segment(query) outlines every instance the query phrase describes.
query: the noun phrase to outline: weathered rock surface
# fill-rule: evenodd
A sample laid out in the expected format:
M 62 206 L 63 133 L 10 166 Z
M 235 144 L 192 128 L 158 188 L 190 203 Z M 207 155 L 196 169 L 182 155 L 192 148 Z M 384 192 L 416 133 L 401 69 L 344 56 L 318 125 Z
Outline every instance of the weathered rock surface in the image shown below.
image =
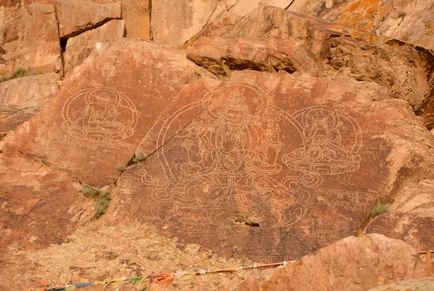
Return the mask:
M 434 47 L 433 34 L 434 36 L 434 23 L 432 17 L 434 6 L 432 1 L 403 1 L 385 0 L 381 1 L 371 0 L 319 0 L 315 1 L 303 0 L 294 0 L 292 4 L 288 7 L 289 11 L 320 17 L 334 23 L 336 23 L 396 39 L 432 50 Z
M 297 0 L 293 1 L 285 0 L 234 0 L 230 1 L 208 0 L 204 1 L 192 0 L 186 0 L 170 3 L 166 0 L 158 0 L 152 2 L 152 16 L 151 23 L 153 39 L 158 43 L 173 46 L 181 45 L 191 37 L 202 30 L 211 20 L 224 11 L 231 13 L 240 17 L 246 15 L 259 6 L 268 5 L 292 11 L 323 18 L 331 22 L 396 39 L 430 49 L 434 49 L 433 37 L 434 33 L 432 16 L 434 7 L 432 1 L 424 1 L 414 2 L 385 0 L 387 1 L 345 0 L 321 0 L 315 1 Z
M 25 8 L 7 8 L 0 6 L 0 75 L 7 76 L 12 75 L 18 70 L 24 70 L 27 74 L 59 71 L 61 66 L 60 57 L 60 51 L 58 39 L 57 23 L 54 8 L 52 4 L 34 3 Z
M 59 85 L 59 78 L 58 74 L 53 73 L 49 74 L 45 74 L 23 77 L 7 81 L 0 82 L 0 135 L 14 129 L 20 124 L 29 119 L 43 108 L 52 98 L 57 93 Z
M 380 136 L 394 132 L 394 125 L 378 121 L 387 109 L 390 117 L 401 118 L 412 113 L 406 102 L 390 99 L 380 100 L 387 96 L 387 90 L 374 83 L 358 82 L 349 78 L 324 79 L 306 75 L 274 74 L 245 71 L 232 73 L 231 78 L 211 87 L 207 83 L 187 85 L 176 98 L 172 107 L 156 121 L 137 150 L 144 153 L 155 152 L 144 161 L 127 169 L 118 181 L 111 216 L 118 220 L 134 219 L 159 226 L 163 234 L 177 237 L 184 242 L 195 242 L 226 256 L 246 257 L 258 261 L 273 261 L 299 257 L 351 234 L 363 223 L 376 201 L 388 197 L 396 179 L 396 169 L 387 161 L 391 151 L 402 150 L 400 146 Z M 425 128 L 425 136 L 420 141 L 433 144 L 430 134 Z M 403 124 L 419 121 L 406 118 Z
M 150 26 L 151 20 L 150 16 L 151 14 L 151 0 L 122 0 L 121 4 L 122 6 L 122 17 L 126 23 L 126 36 L 129 38 L 136 38 L 144 40 L 150 40 L 150 34 L 151 30 Z
M 0 190 L 0 255 L 4 252 L 6 248 L 14 246 L 18 247 L 37 248 L 55 243 L 60 243 L 65 239 L 67 234 L 71 233 L 79 223 L 88 220 L 92 217 L 91 203 L 78 192 L 72 178 L 64 172 L 58 171 L 40 161 L 34 160 L 20 154 L 11 154 L 5 155 L 4 153 L 0 155 L 0 182 L 2 186 Z
M 401 1 L 387 0 L 383 1 L 369 0 L 354 0 L 350 1 L 344 1 L 344 3 L 336 8 L 332 6 L 324 11 L 320 12 L 320 16 L 330 21 L 335 21 L 341 24 L 353 27 L 383 35 L 429 49 L 434 50 L 434 21 L 432 16 L 434 12 L 434 3 L 431 1 Z M 334 3 L 339 1 L 330 1 Z
M 75 0 L 74 1 L 64 0 L 56 0 L 55 3 L 59 25 L 59 34 L 61 38 L 66 38 L 75 35 L 84 31 L 98 26 L 109 20 L 119 18 L 121 17 L 121 6 L 120 2 L 114 1 L 107 1 L 103 2 L 99 1 Z
M 407 186 L 400 189 L 399 193 L 390 207 L 388 213 L 380 217 L 369 226 L 368 231 L 380 233 L 387 235 L 387 236 L 404 240 L 410 243 L 418 249 L 422 251 L 431 249 L 434 244 L 433 230 L 434 224 L 434 208 L 433 204 L 434 198 L 434 177 L 430 180 L 421 180 L 418 182 Z M 407 171 L 406 175 L 409 175 L 410 169 L 406 169 Z M 433 162 L 431 169 L 434 165 Z
M 75 177 L 90 184 L 102 186 L 110 183 L 120 174 L 115 168 L 126 164 L 134 154 L 137 145 L 152 125 L 149 120 L 156 119 L 159 112 L 171 102 L 180 88 L 204 71 L 187 60 L 183 53 L 171 50 L 166 50 L 145 42 L 121 40 L 114 43 L 110 46 L 102 46 L 85 63 L 63 82 L 61 90 L 43 112 L 13 133 L 6 137 L 6 148 L 12 152 L 16 150 L 29 155 L 34 156 L 69 172 Z
M 32 250 L 63 242 L 67 235 L 73 231 L 79 225 L 92 218 L 92 205 L 77 190 L 73 180 L 68 174 L 54 169 L 41 162 L 17 153 L 0 154 L 0 259 L 2 266 L 0 270 L 0 290 L 23 290 L 32 286 L 41 287 L 35 279 L 35 266 L 24 257 L 15 254 L 14 251 L 23 249 Z M 19 274 L 30 274 L 25 279 Z
M 260 5 L 269 5 L 276 6 L 280 8 L 286 8 L 291 1 L 287 0 L 232 0 L 228 1 L 214 0 L 184 0 L 175 2 L 168 0 L 154 0 L 152 3 L 152 15 L 151 22 L 152 38 L 155 43 L 171 46 L 178 46 L 183 44 L 194 35 L 198 33 L 216 16 L 225 11 L 229 11 L 239 17 L 246 15 Z
M 152 38 L 155 43 L 171 46 L 177 46 L 182 44 L 201 29 L 210 20 L 215 9 L 217 9 L 219 0 L 208 0 L 204 1 L 200 0 L 184 0 L 174 2 L 170 0 L 158 0 L 152 2 L 152 13 L 151 22 Z
M 401 205 L 406 205 L 404 209 L 413 209 L 418 202 L 418 209 L 426 208 L 434 199 L 430 196 L 408 202 L 417 190 L 425 194 L 433 192 L 430 182 L 433 178 L 432 170 L 434 163 L 433 139 L 429 132 L 423 128 L 421 120 L 416 118 L 411 110 L 406 109 L 405 103 L 397 102 L 401 110 L 391 110 L 393 101 L 384 98 L 392 97 L 404 99 L 416 108 L 421 107 L 431 93 L 429 74 L 432 69 L 431 59 L 411 46 L 396 42 L 374 44 L 369 34 L 358 33 L 353 39 L 354 31 L 342 31 L 341 27 L 324 23 L 269 7 L 263 7 L 240 20 L 235 19 L 229 27 L 221 22 L 214 25 L 204 32 L 189 50 L 188 57 L 197 63 L 219 76 L 230 76 L 236 70 L 251 69 L 270 72 L 283 70 L 294 74 L 294 78 L 298 78 L 298 72 L 308 72 L 320 77 L 329 76 L 348 76 L 360 81 L 369 81 L 382 86 L 386 91 L 379 94 L 371 100 L 384 100 L 368 105 L 371 109 L 371 123 L 376 120 L 385 126 L 382 130 L 376 129 L 371 134 L 383 137 L 393 147 L 387 159 L 388 177 L 383 178 L 385 182 L 383 192 L 377 199 L 392 201 L 396 198 Z M 403 239 L 419 249 L 430 248 L 434 222 L 431 213 L 416 211 L 412 214 L 405 211 L 396 211 L 392 206 L 391 213 L 380 217 L 372 225 L 370 229 Z M 384 114 L 388 115 L 387 121 L 384 117 L 377 119 Z M 424 179 L 428 183 L 417 183 Z M 353 205 L 360 205 L 359 200 Z M 341 86 L 348 88 L 349 84 Z M 405 189 L 407 186 L 414 190 Z
M 277 7 L 283 9 L 287 7 L 291 4 L 292 0 L 243 0 L 235 1 L 231 0 L 233 1 L 227 1 L 228 3 L 226 5 L 225 9 L 240 16 L 243 16 L 249 13 L 253 10 L 260 6 L 272 6 Z M 220 1 L 224 3 L 226 1 Z
M 431 93 L 429 98 L 428 99 L 422 107 L 417 113 L 421 116 L 423 117 L 425 126 L 430 130 L 434 130 L 434 70 L 433 66 L 430 73 L 428 76 L 429 83 L 431 88 Z M 432 54 L 431 54 L 428 62 L 434 66 L 434 55 Z
M 221 25 L 226 22 L 212 24 L 193 45 L 189 50 L 188 57 L 196 63 L 206 68 L 217 75 L 228 75 L 230 70 L 245 69 L 252 69 L 271 72 L 279 70 L 284 70 L 291 73 L 295 71 L 313 73 L 318 76 L 347 75 L 357 80 L 364 81 L 372 81 L 391 89 L 392 97 L 400 98 L 406 100 L 416 108 L 420 108 L 430 95 L 431 89 L 427 76 L 432 69 L 431 58 L 419 53 L 417 49 L 412 46 L 393 41 L 374 43 L 373 40 L 381 41 L 369 33 L 362 33 L 339 26 L 321 22 L 316 19 L 301 16 L 272 7 L 261 7 L 243 18 L 233 21 L 232 25 Z
M 65 240 L 66 236 L 75 230 L 77 226 L 91 219 L 93 215 L 93 203 L 79 194 L 75 181 L 65 172 L 56 170 L 42 162 L 17 153 L 0 154 L 0 261 L 2 265 L 0 269 L 0 290 L 26 290 L 30 287 L 41 287 L 36 268 L 28 259 L 15 253 L 18 250 L 33 250 L 46 247 L 52 244 L 60 244 Z
M 7 7 L 12 7 L 17 5 L 17 3 L 13 3 L 16 1 L 12 0 L 0 0 L 0 6 Z
M 304 290 L 366 290 L 373 287 L 401 280 L 415 276 L 418 271 L 415 267 L 417 263 L 416 252 L 411 246 L 401 241 L 390 239 L 378 234 L 372 234 L 364 237 L 349 237 L 342 240 L 320 250 L 314 254 L 304 257 L 299 261 L 289 263 L 287 267 L 276 270 L 270 279 L 263 282 L 258 279 L 251 279 L 240 286 L 239 290 L 299 290 L 302 285 Z
M 95 29 L 87 31 L 76 36 L 68 39 L 66 50 L 64 53 L 64 60 L 65 72 L 68 73 L 76 66 L 80 65 L 91 53 L 94 49 L 101 48 L 105 43 L 123 38 L 125 29 L 125 20 L 113 20 Z
M 297 259 L 268 279 L 267 272 L 257 271 L 257 279 L 248 279 L 242 288 L 256 289 L 359 290 L 431 274 L 433 268 L 428 255 L 414 253 L 433 248 L 434 202 L 433 63 L 430 34 L 429 1 L 411 4 L 394 1 L 238 1 L 153 1 L 152 12 L 149 1 L 128 0 L 56 1 L 61 30 L 59 35 L 52 5 L 28 0 L 13 8 L 0 8 L 0 25 L 5 33 L 0 34 L 0 69 L 7 73 L 5 79 L 29 74 L 18 69 L 31 68 L 30 74 L 58 71 L 60 45 L 68 73 L 59 93 L 51 100 L 59 85 L 56 73 L 22 77 L 0 83 L 0 269 L 0 289 L 18 290 L 40 286 L 39 278 L 57 285 L 74 279 L 82 281 L 148 274 L 152 271 L 173 272 L 168 262 L 173 258 L 173 267 L 223 267 L 227 261 L 216 257 L 211 252 L 229 259 L 234 270 L 246 264 Z M 63 245 L 35 251 L 65 241 L 67 236 L 92 218 L 95 204 L 79 193 L 80 183 L 113 189 L 109 212 L 98 223 L 111 225 L 100 229 L 82 228 Z M 237 287 L 244 274 L 218 275 L 198 285 L 181 282 L 177 285 L 218 290 Z M 301 9 L 337 23 L 331 23 L 259 4 L 271 4 L 282 8 Z M 160 45 L 188 47 L 187 53 L 121 37 L 147 39 L 149 31 Z M 43 47 L 56 43 L 57 52 L 53 62 L 39 46 L 39 36 Z M 389 208 L 374 216 L 373 206 L 388 204 Z M 158 229 L 159 234 L 149 235 L 146 223 Z M 31 20 L 41 28 L 41 35 L 27 24 Z M 152 15 L 152 29 L 146 24 Z M 389 239 L 373 232 L 380 233 L 399 240 Z M 414 35 L 405 39 L 403 31 Z M 170 248 L 177 240 L 179 249 Z M 48 102 L 44 110 L 32 118 Z M 132 248 L 129 241 L 138 241 Z

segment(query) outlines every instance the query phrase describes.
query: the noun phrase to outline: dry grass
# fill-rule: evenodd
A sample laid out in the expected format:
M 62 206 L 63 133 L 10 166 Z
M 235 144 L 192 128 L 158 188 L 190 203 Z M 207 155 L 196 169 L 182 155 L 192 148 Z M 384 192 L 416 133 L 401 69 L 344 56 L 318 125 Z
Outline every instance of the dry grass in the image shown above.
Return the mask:
M 251 265 L 253 263 L 247 260 L 241 261 L 232 259 L 227 260 L 202 249 L 199 245 L 192 244 L 185 246 L 181 246 L 174 240 L 158 235 L 155 229 L 147 226 L 136 224 L 121 226 L 114 226 L 103 224 L 99 221 L 94 222 L 80 229 L 70 236 L 64 244 L 51 246 L 45 249 L 34 252 L 22 252 L 25 256 L 41 269 L 38 273 L 53 286 L 63 286 L 68 282 L 101 280 L 124 277 L 145 276 L 150 274 L 171 273 L 178 271 L 192 271 L 198 268 L 213 269 Z M 164 290 L 198 288 L 202 290 L 220 290 L 224 286 L 233 286 L 234 288 L 248 276 L 266 272 L 259 270 L 247 270 L 241 272 L 188 277 L 173 281 L 177 287 L 166 286 Z M 153 286 L 152 290 L 159 290 L 157 286 Z

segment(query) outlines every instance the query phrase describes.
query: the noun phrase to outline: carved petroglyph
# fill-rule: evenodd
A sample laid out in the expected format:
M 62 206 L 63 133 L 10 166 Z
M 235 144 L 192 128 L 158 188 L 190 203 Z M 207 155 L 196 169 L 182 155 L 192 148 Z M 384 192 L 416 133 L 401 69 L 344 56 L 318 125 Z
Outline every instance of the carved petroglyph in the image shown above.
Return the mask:
M 284 163 L 290 168 L 299 172 L 303 181 L 305 186 L 316 187 L 320 185 L 325 175 L 334 175 L 353 172 L 359 169 L 361 158 L 358 152 L 361 147 L 361 131 L 356 121 L 347 115 L 323 106 L 314 106 L 306 109 L 294 116 L 301 126 L 303 135 L 303 144 L 298 148 L 283 157 Z
M 323 106 L 310 107 L 292 116 L 285 111 L 274 106 L 272 99 L 251 85 L 227 83 L 211 92 L 200 102 L 196 102 L 182 108 L 171 115 L 159 130 L 157 144 L 159 160 L 163 174 L 153 174 L 141 169 L 139 173 L 142 183 L 153 188 L 152 198 L 162 202 L 166 201 L 167 208 L 154 210 L 152 214 L 154 219 L 162 221 L 182 221 L 196 217 L 207 224 L 218 224 L 229 219 L 237 220 L 238 217 L 251 218 L 263 228 L 289 228 L 301 220 L 307 213 L 306 203 L 310 198 L 310 188 L 321 184 L 324 176 L 351 172 L 359 169 L 360 157 L 358 153 L 361 143 L 361 134 L 356 122 L 348 116 Z M 200 112 L 186 127 L 174 130 L 175 121 L 194 112 Z M 176 135 L 170 137 L 170 146 L 166 145 L 169 131 Z
M 84 141 L 103 147 L 133 148 L 126 140 L 133 135 L 137 124 L 138 114 L 134 105 L 128 97 L 117 91 L 109 88 L 97 88 L 95 89 L 85 89 L 78 92 L 66 101 L 63 107 L 62 112 L 63 121 L 62 126 L 63 130 L 73 138 Z

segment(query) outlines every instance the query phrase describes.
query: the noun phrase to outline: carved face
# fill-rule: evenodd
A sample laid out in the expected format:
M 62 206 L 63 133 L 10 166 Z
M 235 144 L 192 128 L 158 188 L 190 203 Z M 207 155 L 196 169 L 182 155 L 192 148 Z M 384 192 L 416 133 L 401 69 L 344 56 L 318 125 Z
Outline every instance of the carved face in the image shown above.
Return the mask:
M 116 104 L 116 100 L 113 99 L 113 96 L 105 92 L 95 92 L 89 96 L 89 101 L 88 105 L 92 110 L 90 118 L 90 121 L 97 122 L 102 122 L 107 120 L 111 121 L 115 120 L 117 115 Z
M 341 136 L 339 130 L 339 126 L 338 117 L 334 113 L 327 111 L 323 109 L 318 109 L 317 111 L 312 111 L 308 119 L 309 125 L 304 129 L 305 139 L 305 145 L 309 147 L 314 146 L 320 147 L 327 146 L 339 146 L 341 142 Z
M 245 130 L 250 122 L 251 114 L 247 105 L 243 99 L 237 98 L 231 98 L 221 109 L 218 114 L 218 118 L 227 129 L 232 130 Z

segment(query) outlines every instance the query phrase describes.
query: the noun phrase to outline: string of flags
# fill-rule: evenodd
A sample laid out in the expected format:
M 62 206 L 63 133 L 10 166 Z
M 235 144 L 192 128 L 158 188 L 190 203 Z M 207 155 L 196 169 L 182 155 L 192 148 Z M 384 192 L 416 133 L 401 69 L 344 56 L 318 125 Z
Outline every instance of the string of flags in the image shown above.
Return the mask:
M 246 270 L 281 267 L 286 266 L 289 264 L 297 261 L 283 261 L 283 262 L 264 264 L 256 264 L 248 266 L 217 269 L 212 270 L 204 269 L 196 269 L 192 271 L 179 271 L 172 273 L 151 274 L 146 276 L 130 277 L 131 278 L 125 277 L 116 279 L 112 279 L 100 281 L 87 281 L 71 283 L 66 284 L 64 287 L 52 287 L 42 289 L 45 291 L 68 291 L 95 286 L 111 287 L 118 291 L 124 286 L 129 285 L 133 285 L 139 289 L 146 288 L 152 283 L 165 285 L 166 284 L 170 284 L 177 280 L 187 277 L 200 276 L 208 274 L 229 273 L 233 273 Z

